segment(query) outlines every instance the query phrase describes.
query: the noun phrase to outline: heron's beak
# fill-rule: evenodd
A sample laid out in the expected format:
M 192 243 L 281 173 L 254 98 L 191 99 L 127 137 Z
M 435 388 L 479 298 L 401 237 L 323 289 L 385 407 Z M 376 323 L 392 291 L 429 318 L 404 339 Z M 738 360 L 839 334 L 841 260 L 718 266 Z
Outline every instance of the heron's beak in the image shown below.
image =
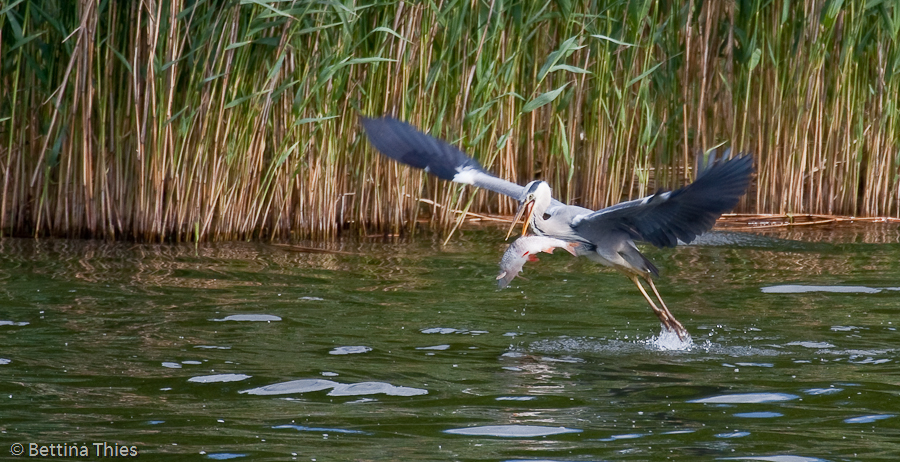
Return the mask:
M 522 235 L 525 235 L 533 213 L 534 200 L 531 200 L 524 203 L 519 207 L 506 236 L 505 240 L 508 240 L 519 220 L 525 214 L 525 218 L 522 229 Z

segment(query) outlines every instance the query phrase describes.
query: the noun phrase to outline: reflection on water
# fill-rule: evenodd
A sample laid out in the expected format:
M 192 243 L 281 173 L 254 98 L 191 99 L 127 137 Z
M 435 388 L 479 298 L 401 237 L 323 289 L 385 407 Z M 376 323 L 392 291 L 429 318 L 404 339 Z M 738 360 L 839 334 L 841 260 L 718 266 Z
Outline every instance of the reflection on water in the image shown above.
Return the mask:
M 528 267 L 528 280 L 515 279 L 507 291 L 495 291 L 496 267 L 504 248 L 501 231 L 468 231 L 444 248 L 430 240 L 384 243 L 344 242 L 320 246 L 330 252 L 304 253 L 262 244 L 214 244 L 198 247 L 0 239 L 0 374 L 0 429 L 4 444 L 89 444 L 98 440 L 138 447 L 142 456 L 261 460 L 549 460 L 555 461 L 697 459 L 800 461 L 885 459 L 900 452 L 900 415 L 897 316 L 900 300 L 900 233 L 895 225 L 870 228 L 768 231 L 762 236 L 728 233 L 710 235 L 698 245 L 646 252 L 662 270 L 657 285 L 672 310 L 693 335 L 689 345 L 667 336 L 634 288 L 617 273 L 566 255 L 548 255 Z

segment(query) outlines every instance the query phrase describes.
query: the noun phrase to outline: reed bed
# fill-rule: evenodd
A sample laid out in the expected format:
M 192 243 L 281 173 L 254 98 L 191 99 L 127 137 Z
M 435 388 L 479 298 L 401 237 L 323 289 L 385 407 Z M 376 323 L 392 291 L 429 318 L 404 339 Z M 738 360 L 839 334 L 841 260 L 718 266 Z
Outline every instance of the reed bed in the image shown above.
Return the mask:
M 226 239 L 329 239 L 344 233 L 405 233 L 425 220 L 431 229 L 448 232 L 468 213 L 510 215 L 515 204 L 507 198 L 432 179 L 377 156 L 363 139 L 356 115 L 392 114 L 459 145 L 497 175 L 516 181 L 547 178 L 559 199 L 597 208 L 691 180 L 696 156 L 716 147 L 754 152 L 758 173 L 754 188 L 738 208 L 739 212 L 900 217 L 900 42 L 900 8 L 894 2 L 791 0 L 729 2 L 569 1 L 308 2 L 304 1 L 160 1 L 126 2 L 13 0 L 0 6 L 0 168 L 3 172 L 0 230 L 4 235 L 94 237 L 148 241 Z

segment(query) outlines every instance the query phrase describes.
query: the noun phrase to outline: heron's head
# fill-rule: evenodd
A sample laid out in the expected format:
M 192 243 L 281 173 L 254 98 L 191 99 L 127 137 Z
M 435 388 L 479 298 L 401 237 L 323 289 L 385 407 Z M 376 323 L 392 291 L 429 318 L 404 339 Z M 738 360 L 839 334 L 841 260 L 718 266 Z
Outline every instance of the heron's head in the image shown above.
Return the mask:
M 527 184 L 525 188 L 524 197 L 520 201 L 522 206 L 528 203 L 534 203 L 534 209 L 543 212 L 549 207 L 551 200 L 552 192 L 548 183 L 540 180 L 536 180 Z
M 525 218 L 522 230 L 522 235 L 525 235 L 528 227 L 536 217 L 541 217 L 550 205 L 552 192 L 550 186 L 544 181 L 535 180 L 527 184 L 523 195 L 520 199 L 520 205 L 507 235 L 507 240 L 515 226 L 524 214 Z

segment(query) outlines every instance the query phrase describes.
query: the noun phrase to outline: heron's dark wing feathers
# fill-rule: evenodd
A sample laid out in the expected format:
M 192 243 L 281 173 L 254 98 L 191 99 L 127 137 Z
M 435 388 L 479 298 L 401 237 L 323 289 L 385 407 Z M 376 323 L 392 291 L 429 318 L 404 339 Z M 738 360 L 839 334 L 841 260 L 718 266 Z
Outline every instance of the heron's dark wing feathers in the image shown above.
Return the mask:
M 711 229 L 718 217 L 734 208 L 749 186 L 753 172 L 752 156 L 746 155 L 726 160 L 710 160 L 692 184 L 670 192 L 659 192 L 645 198 L 626 202 L 583 216 L 573 222 L 575 232 L 591 240 L 611 230 L 625 231 L 633 239 L 647 242 L 659 247 L 673 247 L 680 240 L 688 244 L 697 236 Z
M 522 186 L 496 177 L 485 171 L 477 161 L 452 145 L 421 132 L 409 124 L 390 117 L 374 118 L 360 117 L 365 132 L 371 144 L 380 152 L 386 156 L 408 165 L 424 170 L 442 179 L 468 184 L 487 189 L 521 200 L 524 190 Z

